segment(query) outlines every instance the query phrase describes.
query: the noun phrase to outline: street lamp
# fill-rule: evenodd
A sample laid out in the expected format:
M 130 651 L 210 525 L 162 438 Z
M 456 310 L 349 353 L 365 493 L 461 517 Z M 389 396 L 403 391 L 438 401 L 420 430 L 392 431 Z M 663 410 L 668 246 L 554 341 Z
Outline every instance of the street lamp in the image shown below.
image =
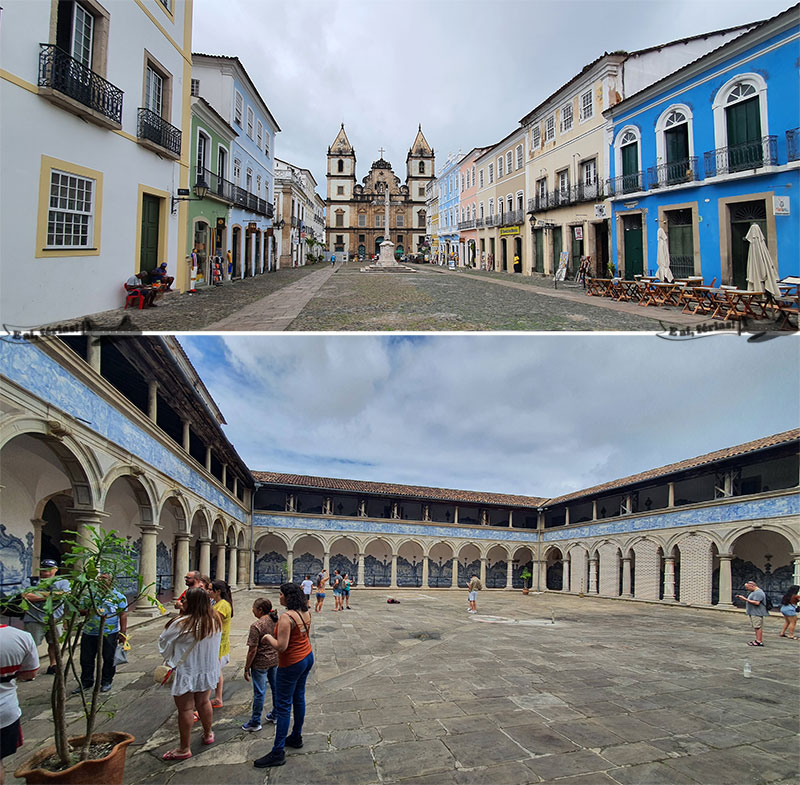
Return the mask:
M 181 201 L 198 201 L 204 199 L 210 189 L 207 183 L 202 177 L 199 177 L 192 190 L 196 198 L 191 198 L 189 189 L 178 188 L 178 196 L 171 197 L 171 211 L 173 215 L 176 211 L 177 203 Z

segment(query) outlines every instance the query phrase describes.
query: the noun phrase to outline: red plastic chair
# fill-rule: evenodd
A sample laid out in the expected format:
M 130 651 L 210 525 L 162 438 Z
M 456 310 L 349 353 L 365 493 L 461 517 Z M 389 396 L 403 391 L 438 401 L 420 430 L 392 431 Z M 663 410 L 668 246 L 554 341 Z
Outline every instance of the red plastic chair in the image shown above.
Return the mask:
M 124 309 L 127 309 L 132 302 L 136 303 L 138 300 L 138 309 L 143 309 L 145 301 L 145 297 L 141 290 L 136 289 L 136 290 L 129 291 L 125 285 L 125 289 L 127 293 Z

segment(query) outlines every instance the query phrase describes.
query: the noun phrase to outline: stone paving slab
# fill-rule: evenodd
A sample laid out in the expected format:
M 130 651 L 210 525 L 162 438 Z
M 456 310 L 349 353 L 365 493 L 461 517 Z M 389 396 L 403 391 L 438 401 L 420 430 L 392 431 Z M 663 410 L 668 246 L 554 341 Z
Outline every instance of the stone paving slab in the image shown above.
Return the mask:
M 286 765 L 272 770 L 254 770 L 252 760 L 270 749 L 275 726 L 250 735 L 239 727 L 249 715 L 252 687 L 241 678 L 250 605 L 256 596 L 276 598 L 274 590 L 236 592 L 231 638 L 233 657 L 225 673 L 224 708 L 215 712 L 215 745 L 202 747 L 198 728 L 193 735 L 191 760 L 166 763 L 159 756 L 177 742 L 177 725 L 172 697 L 151 683 L 150 673 L 158 659 L 154 645 L 164 619 L 132 627 L 131 663 L 119 669 L 106 706 L 115 716 L 101 718 L 104 728 L 133 731 L 137 738 L 128 752 L 125 785 L 237 785 L 308 785 L 322 780 L 357 785 L 423 783 L 442 785 L 493 785 L 547 782 L 578 785 L 668 784 L 711 785 L 797 785 L 800 752 L 800 645 L 777 637 L 780 620 L 767 619 L 764 649 L 746 647 L 751 634 L 744 614 L 549 594 L 528 596 L 503 590 L 481 592 L 478 616 L 466 614 L 461 593 L 442 592 L 432 600 L 410 591 L 396 593 L 402 604 L 387 608 L 382 592 L 357 591 L 358 607 L 344 620 L 329 610 L 315 616 L 311 634 L 318 663 L 308 681 L 304 748 L 289 752 Z M 50 735 L 48 677 L 20 685 L 25 746 L 5 763 L 9 773 Z M 359 664 L 352 660 L 350 640 L 359 640 Z M 743 662 L 752 664 L 753 678 L 742 677 Z

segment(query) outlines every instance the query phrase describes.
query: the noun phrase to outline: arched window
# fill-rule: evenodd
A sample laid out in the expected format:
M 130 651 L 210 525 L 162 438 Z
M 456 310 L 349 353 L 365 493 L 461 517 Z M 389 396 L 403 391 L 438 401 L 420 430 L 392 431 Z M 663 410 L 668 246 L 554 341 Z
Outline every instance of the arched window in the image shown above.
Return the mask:
M 673 105 L 666 109 L 659 118 L 656 125 L 656 141 L 658 166 L 651 173 L 651 186 L 671 185 L 696 179 L 696 162 L 694 152 L 691 109 L 684 105 Z
M 767 95 L 766 82 L 760 74 L 747 73 L 737 75 L 724 84 L 716 94 L 712 105 L 714 120 L 716 150 L 712 161 L 707 161 L 706 176 L 756 168 L 775 163 L 774 140 L 770 140 L 768 134 Z
M 615 166 L 617 189 L 624 193 L 642 190 L 643 186 L 641 171 L 640 138 L 639 129 L 632 126 L 621 130 L 615 142 Z
M 424 174 L 425 172 L 425 162 L 420 160 L 418 168 L 420 174 Z
M 344 170 L 344 161 L 340 158 L 337 163 L 337 171 L 339 172 L 343 172 Z

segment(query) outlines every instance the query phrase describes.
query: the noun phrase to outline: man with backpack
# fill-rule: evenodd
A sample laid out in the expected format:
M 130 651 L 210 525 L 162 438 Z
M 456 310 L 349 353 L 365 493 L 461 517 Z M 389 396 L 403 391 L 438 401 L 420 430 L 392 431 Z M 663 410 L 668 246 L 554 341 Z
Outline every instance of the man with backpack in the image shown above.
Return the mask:
M 482 584 L 480 580 L 476 575 L 472 575 L 468 587 L 469 592 L 468 597 L 469 606 L 468 613 L 477 613 L 477 609 L 476 605 L 477 601 L 477 592 L 482 590 Z

